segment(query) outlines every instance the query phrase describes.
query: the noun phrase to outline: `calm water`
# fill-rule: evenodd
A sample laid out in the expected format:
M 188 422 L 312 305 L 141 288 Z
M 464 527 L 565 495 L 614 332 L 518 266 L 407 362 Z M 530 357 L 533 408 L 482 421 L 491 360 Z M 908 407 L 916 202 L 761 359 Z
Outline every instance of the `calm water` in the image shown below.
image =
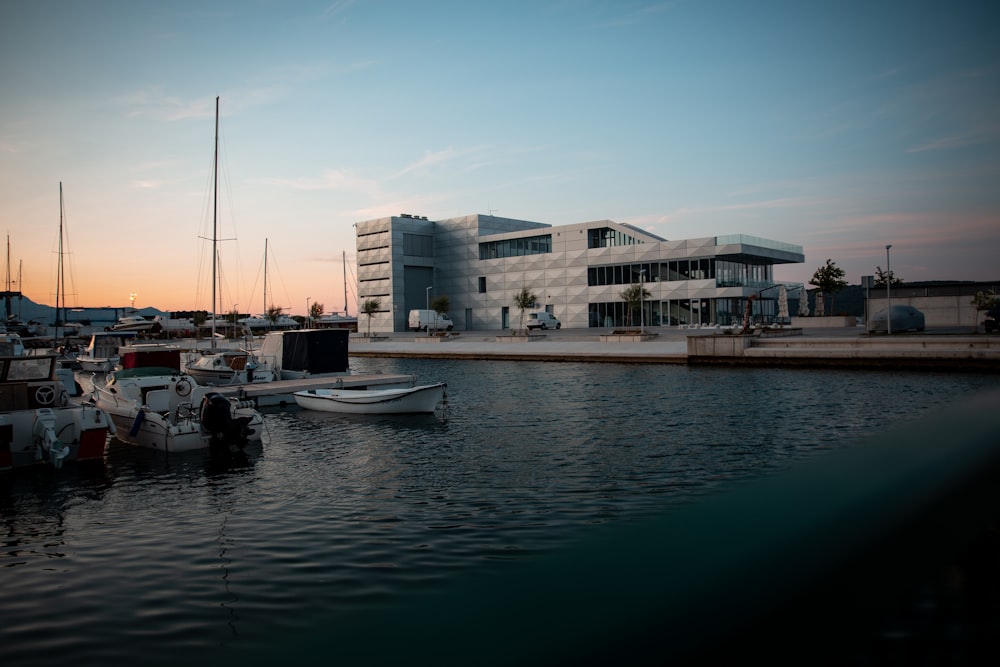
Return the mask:
M 968 393 L 998 386 L 997 376 L 780 370 L 693 369 L 682 366 L 354 359 L 354 370 L 417 373 L 421 381 L 447 381 L 448 403 L 440 416 L 355 418 L 291 410 L 266 412 L 269 440 L 240 460 L 218 461 L 202 451 L 173 457 L 112 442 L 105 463 L 0 474 L 0 664 L 67 665 L 222 663 L 304 632 L 308 633 L 364 607 L 385 604 L 463 574 L 483 572 L 563 546 L 595 524 L 629 519 L 690 499 L 737 479 L 777 471 L 791 462 L 928 411 Z

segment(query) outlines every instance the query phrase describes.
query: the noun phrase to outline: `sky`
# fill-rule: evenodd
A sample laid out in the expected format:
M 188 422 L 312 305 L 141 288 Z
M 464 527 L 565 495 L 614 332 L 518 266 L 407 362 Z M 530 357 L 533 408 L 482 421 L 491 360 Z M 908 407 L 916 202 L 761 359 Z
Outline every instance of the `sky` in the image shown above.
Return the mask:
M 558 225 L 606 219 L 633 224 L 671 240 L 741 233 L 803 246 L 806 263 L 775 267 L 776 280 L 805 282 L 830 258 L 854 285 L 887 265 L 902 280 L 1000 280 L 1000 39 L 996 27 L 1000 11 L 987 2 L 886 2 L 545 0 L 495 2 L 398 0 L 196 0 L 9 0 L 0 4 L 0 232 L 7 234 L 6 280 L 35 302 L 55 304 L 60 263 L 64 269 L 65 305 L 211 310 L 212 238 L 218 239 L 218 311 L 263 312 L 265 302 L 297 315 L 319 302 L 326 312 L 357 309 L 354 223 L 404 213 L 440 219 L 481 213 Z M 213 216 L 212 176 L 217 96 L 220 112 L 218 217 Z

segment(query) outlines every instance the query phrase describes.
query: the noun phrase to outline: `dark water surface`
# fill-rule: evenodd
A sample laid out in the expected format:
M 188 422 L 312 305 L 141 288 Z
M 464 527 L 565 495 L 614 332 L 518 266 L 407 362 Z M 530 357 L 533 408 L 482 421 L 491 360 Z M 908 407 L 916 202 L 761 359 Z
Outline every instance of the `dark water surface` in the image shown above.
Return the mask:
M 793 461 L 836 447 L 998 384 L 996 376 L 778 369 L 707 369 L 682 366 L 372 359 L 354 359 L 355 372 L 416 373 L 422 382 L 448 382 L 447 407 L 437 416 L 343 417 L 291 409 L 266 412 L 267 440 L 239 460 L 218 461 L 205 452 L 169 456 L 113 442 L 103 463 L 0 474 L 0 665 L 223 664 L 239 653 L 319 630 L 319 624 L 435 586 L 464 573 L 486 571 L 566 545 L 595 524 L 632 519 L 697 497 L 734 480 L 778 471 Z

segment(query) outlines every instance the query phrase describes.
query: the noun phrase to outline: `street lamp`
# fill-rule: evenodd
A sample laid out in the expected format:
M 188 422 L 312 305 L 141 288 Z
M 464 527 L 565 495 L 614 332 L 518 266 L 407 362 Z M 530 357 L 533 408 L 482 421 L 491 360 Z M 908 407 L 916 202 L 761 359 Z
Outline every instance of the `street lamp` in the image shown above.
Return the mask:
M 307 297 L 306 300 L 307 306 L 306 315 L 306 319 L 307 327 L 311 327 L 311 316 L 309 308 L 309 303 L 311 299 L 311 297 Z
M 644 275 L 646 271 L 645 269 L 640 269 L 640 275 L 640 335 L 644 335 Z
M 890 243 L 885 246 L 887 259 L 886 280 L 887 308 L 887 334 L 891 334 L 891 304 L 890 289 L 891 279 L 890 256 L 890 250 L 892 246 Z
M 428 311 L 430 309 L 429 304 L 429 296 L 430 292 L 433 288 L 433 286 L 428 286 L 425 293 L 426 299 L 426 303 L 425 307 Z

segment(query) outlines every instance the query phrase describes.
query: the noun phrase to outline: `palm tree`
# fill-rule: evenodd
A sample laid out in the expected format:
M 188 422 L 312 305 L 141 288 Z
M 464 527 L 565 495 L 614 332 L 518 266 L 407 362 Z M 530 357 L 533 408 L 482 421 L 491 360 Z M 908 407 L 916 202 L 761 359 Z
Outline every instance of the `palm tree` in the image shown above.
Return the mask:
M 620 296 L 625 303 L 628 314 L 628 325 L 631 326 L 633 321 L 633 313 L 641 310 L 643 303 L 650 298 L 651 294 L 642 284 L 633 284 L 620 293 Z
M 450 307 L 450 298 L 446 295 L 441 295 L 434 298 L 431 302 L 431 309 L 435 311 L 436 316 L 434 329 L 437 330 L 437 317 L 445 313 L 447 313 Z
M 269 307 L 268 306 L 265 316 L 272 326 L 276 324 L 278 320 L 283 314 L 283 308 L 273 305 Z
M 367 327 L 367 334 L 369 338 L 371 334 L 370 328 L 371 326 L 371 321 L 375 314 L 381 307 L 381 301 L 377 298 L 371 298 L 373 299 L 368 299 L 363 302 L 361 312 L 365 314 L 368 318 Z
M 520 292 L 515 295 L 514 300 L 514 304 L 520 312 L 520 330 L 524 331 L 524 314 L 526 309 L 532 308 L 536 305 L 537 299 L 536 295 L 526 288 L 522 288 Z

